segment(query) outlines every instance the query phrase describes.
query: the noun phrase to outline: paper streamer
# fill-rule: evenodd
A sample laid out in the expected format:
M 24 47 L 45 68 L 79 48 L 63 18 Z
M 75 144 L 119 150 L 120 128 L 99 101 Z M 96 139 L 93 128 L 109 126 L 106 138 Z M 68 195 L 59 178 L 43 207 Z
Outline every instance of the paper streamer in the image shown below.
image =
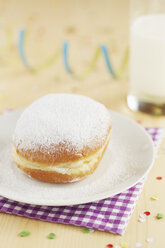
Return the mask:
M 32 68 L 32 71 L 35 73 L 37 73 L 45 69 L 53 64 L 60 56 L 62 52 L 61 48 L 57 49 L 57 50 L 54 55 L 53 55 L 49 58 L 42 64 L 35 68 Z
M 19 54 L 22 61 L 24 65 L 34 73 L 38 73 L 38 72 L 43 70 L 53 64 L 60 56 L 62 51 L 61 48 L 57 49 L 55 53 L 51 56 L 42 64 L 36 67 L 29 66 L 31 65 L 29 64 L 27 59 L 25 55 L 25 45 L 26 31 L 27 30 L 23 29 L 20 31 L 19 40 Z
M 9 52 L 10 48 L 11 49 L 13 38 L 13 34 L 11 30 L 12 29 L 9 29 L 8 27 L 4 29 L 5 34 L 6 38 L 6 43 L 2 46 L 0 48 L 0 60 L 4 62 L 5 60 L 6 62 L 6 56 L 4 56 L 4 53 Z M 11 58 L 7 58 L 7 61 L 12 58 L 10 57 Z
M 128 64 L 129 56 L 129 50 L 128 46 L 125 50 L 123 58 L 121 62 L 121 65 L 120 65 L 118 73 L 116 75 L 117 79 L 120 79 L 125 71 Z
M 19 40 L 19 47 L 18 45 L 19 50 L 19 54 L 22 61 L 25 66 L 30 69 L 30 66 L 26 58 L 24 50 L 24 46 L 26 31 L 27 30 L 23 29 L 20 31 Z
M 95 52 L 88 66 L 80 75 L 76 75 L 71 69 L 69 63 L 69 43 L 66 41 L 63 43 L 62 48 L 57 49 L 55 53 L 51 56 L 42 64 L 36 67 L 32 67 L 29 63 L 26 57 L 25 52 L 25 41 L 26 35 L 27 33 L 25 29 L 20 30 L 19 41 L 19 53 L 21 60 L 27 69 L 28 68 L 32 73 L 37 73 L 45 69 L 54 63 L 60 56 L 62 53 L 64 66 L 67 72 L 80 79 L 83 79 L 89 75 L 94 69 L 98 60 L 100 57 L 101 53 L 103 54 L 107 68 L 109 72 L 113 78 L 118 79 L 122 76 L 125 70 L 128 63 L 129 54 L 129 50 L 127 46 L 118 72 L 116 74 L 115 72 L 112 66 L 112 65 L 108 51 L 107 46 L 103 44 L 95 50 Z
M 63 47 L 62 52 L 63 50 L 63 56 L 64 66 L 68 73 L 72 73 L 72 71 L 69 66 L 68 59 L 68 52 L 69 44 L 67 41 L 63 43 Z
M 95 67 L 96 66 L 96 62 L 97 62 L 101 54 L 101 52 L 100 48 L 97 48 L 91 61 L 89 65 L 84 72 L 80 75 L 80 79 L 83 79 L 90 74 Z
M 7 27 L 5 28 L 5 32 L 7 39 L 6 40 L 7 46 L 11 46 L 13 39 L 13 34 L 11 29 Z
M 108 53 L 107 47 L 105 45 L 101 45 L 100 48 L 104 56 L 105 60 L 108 70 L 114 79 L 116 77 L 113 69 L 112 68 L 112 67 Z

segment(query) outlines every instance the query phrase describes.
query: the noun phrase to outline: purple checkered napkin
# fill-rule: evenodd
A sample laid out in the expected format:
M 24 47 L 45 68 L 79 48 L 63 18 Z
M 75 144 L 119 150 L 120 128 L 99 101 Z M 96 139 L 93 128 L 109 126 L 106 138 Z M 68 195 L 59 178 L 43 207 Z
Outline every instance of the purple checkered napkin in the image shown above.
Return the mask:
M 58 223 L 68 224 L 86 227 L 109 232 L 122 235 L 124 232 L 137 201 L 144 184 L 144 178 L 142 181 L 136 184 L 136 185 L 125 191 L 112 197 L 91 203 L 71 206 L 62 206 L 58 207 L 46 206 L 40 206 L 22 203 L 10 200 L 4 197 L 0 197 L 0 211 L 6 213 L 17 215 L 30 218 L 38 219 L 44 221 Z M 163 129 L 159 128 L 146 128 L 147 131 L 151 136 L 157 149 L 160 143 L 163 133 Z

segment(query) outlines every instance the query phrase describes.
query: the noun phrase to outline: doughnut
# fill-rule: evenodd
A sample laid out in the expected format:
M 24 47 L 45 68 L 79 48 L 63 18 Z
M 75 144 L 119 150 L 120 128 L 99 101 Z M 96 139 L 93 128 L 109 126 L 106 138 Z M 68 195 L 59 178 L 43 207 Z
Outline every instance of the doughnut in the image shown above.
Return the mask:
M 73 94 L 48 94 L 36 100 L 24 110 L 17 121 L 13 137 L 12 156 L 14 161 L 18 168 L 31 177 L 38 180 L 47 182 L 60 183 L 75 182 L 93 173 L 97 167 L 105 151 L 110 139 L 110 135 L 112 124 L 111 117 L 109 112 L 104 105 L 86 96 Z

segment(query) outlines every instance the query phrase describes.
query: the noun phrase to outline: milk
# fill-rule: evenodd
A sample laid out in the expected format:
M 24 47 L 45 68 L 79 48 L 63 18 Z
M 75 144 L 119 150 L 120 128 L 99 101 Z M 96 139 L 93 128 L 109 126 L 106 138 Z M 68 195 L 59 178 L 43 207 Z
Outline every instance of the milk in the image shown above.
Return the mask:
M 130 48 L 131 46 L 130 57 L 130 73 L 131 89 L 131 93 L 136 96 L 145 97 L 152 99 L 165 100 L 165 14 L 154 14 L 142 16 L 138 18 L 132 23 L 131 27 Z

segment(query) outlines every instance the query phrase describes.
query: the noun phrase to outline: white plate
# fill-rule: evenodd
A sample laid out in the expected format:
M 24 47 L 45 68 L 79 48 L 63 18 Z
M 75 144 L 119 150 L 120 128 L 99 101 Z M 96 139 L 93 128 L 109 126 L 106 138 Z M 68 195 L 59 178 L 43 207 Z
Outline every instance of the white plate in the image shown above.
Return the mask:
M 153 143 L 150 137 L 142 127 L 133 121 L 115 112 L 110 111 L 112 116 L 113 124 L 111 139 L 103 158 L 95 172 L 83 180 L 78 182 L 65 184 L 56 184 L 40 182 L 30 178 L 21 172 L 12 161 L 11 154 L 11 143 L 12 135 L 16 122 L 22 111 L 23 110 L 15 110 L 17 111 L 8 112 L 0 116 L 0 195 L 16 201 L 40 205 L 52 205 L 56 206 L 65 205 L 71 205 L 90 202 L 106 198 L 112 196 L 125 190 L 137 183 L 141 178 L 145 176 L 151 168 L 154 160 L 154 148 Z

